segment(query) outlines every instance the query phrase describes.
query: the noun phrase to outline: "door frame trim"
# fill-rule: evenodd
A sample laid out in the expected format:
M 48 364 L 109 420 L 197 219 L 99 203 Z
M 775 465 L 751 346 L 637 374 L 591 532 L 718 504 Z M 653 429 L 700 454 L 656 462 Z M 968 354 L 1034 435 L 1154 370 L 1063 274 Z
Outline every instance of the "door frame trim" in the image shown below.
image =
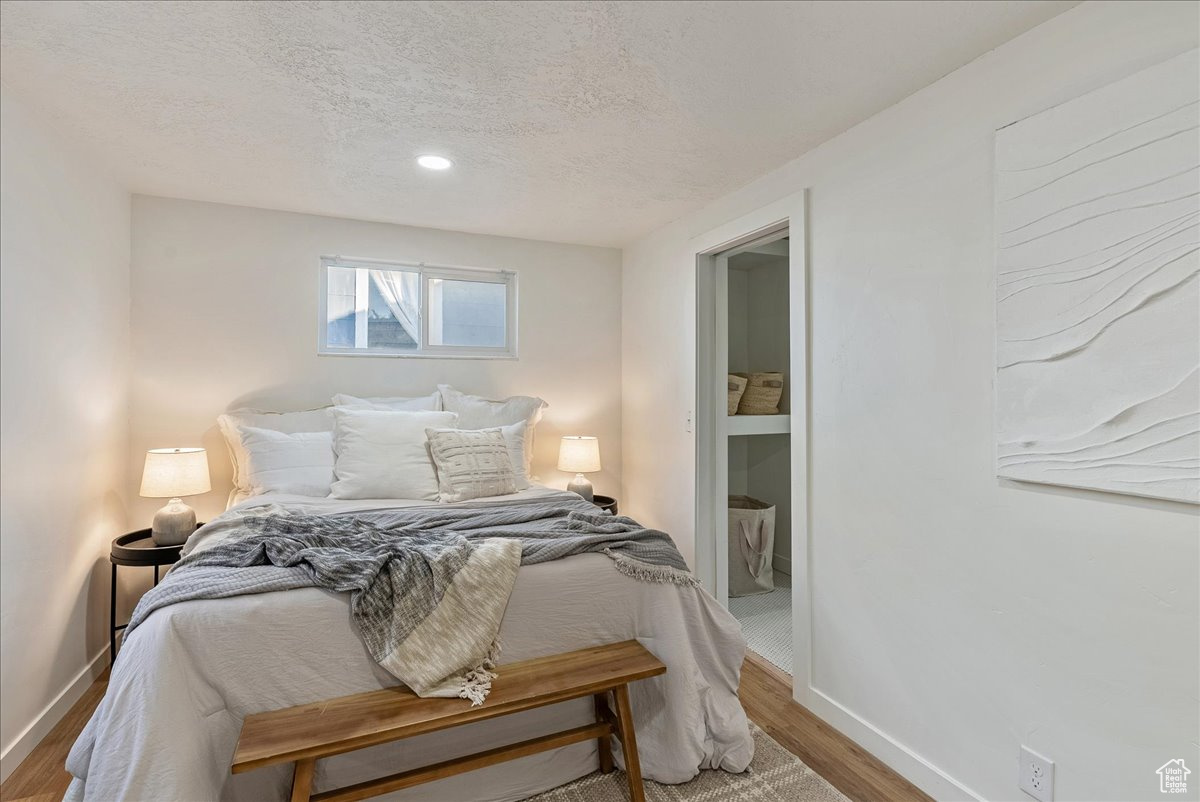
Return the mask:
M 812 675 L 811 560 L 809 537 L 809 405 L 810 395 L 808 283 L 808 191 L 804 189 L 690 239 L 689 252 L 694 255 L 696 288 L 695 543 L 696 573 L 707 590 L 727 604 L 727 575 L 721 583 L 721 570 L 727 571 L 727 547 L 719 535 L 727 530 L 727 519 L 717 511 L 725 509 L 724 497 L 715 491 L 723 475 L 727 486 L 727 436 L 725 428 L 725 377 L 715 375 L 715 361 L 721 351 L 717 342 L 717 255 L 787 228 L 789 239 L 789 322 L 791 516 L 792 592 L 793 697 L 803 705 L 810 700 Z M 723 470 L 717 457 L 724 457 Z

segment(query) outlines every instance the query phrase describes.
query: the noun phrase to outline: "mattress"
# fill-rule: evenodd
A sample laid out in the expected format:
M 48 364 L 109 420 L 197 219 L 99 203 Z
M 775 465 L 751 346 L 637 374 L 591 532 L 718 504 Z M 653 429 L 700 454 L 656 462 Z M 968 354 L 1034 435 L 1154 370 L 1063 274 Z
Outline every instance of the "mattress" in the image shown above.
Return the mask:
M 107 694 L 71 751 L 67 766 L 74 778 L 66 799 L 286 800 L 292 771 L 285 765 L 232 776 L 228 769 L 243 718 L 248 714 L 396 685 L 397 681 L 370 659 L 350 620 L 349 596 L 313 588 L 186 602 L 156 611 L 129 636 L 114 667 Z M 604 554 L 584 554 L 520 569 L 501 627 L 500 677 L 503 664 L 635 637 L 668 666 L 666 675 L 635 683 L 630 689 L 644 777 L 666 783 L 684 783 L 705 767 L 743 772 L 754 754 L 748 723 L 736 695 L 745 645 L 738 622 L 703 589 L 638 581 L 618 572 Z M 593 711 L 588 698 L 355 752 L 319 761 L 314 788 L 317 792 L 591 722 Z M 597 745 L 590 741 L 379 797 L 408 802 L 504 802 L 522 799 L 597 770 Z M 236 504 L 220 518 L 272 507 L 311 513 L 426 505 L 430 502 L 347 501 L 266 494 Z M 536 487 L 496 501 L 550 496 L 562 491 Z M 185 547 L 189 551 L 211 545 L 202 528 Z

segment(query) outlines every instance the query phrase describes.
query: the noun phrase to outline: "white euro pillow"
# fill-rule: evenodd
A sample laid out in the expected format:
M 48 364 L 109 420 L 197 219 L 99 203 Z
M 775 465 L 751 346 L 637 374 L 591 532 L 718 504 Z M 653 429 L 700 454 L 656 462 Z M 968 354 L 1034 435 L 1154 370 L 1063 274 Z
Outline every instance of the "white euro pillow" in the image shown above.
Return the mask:
M 342 499 L 387 498 L 436 501 L 438 497 L 437 476 L 428 452 L 425 429 L 430 428 L 455 428 L 457 419 L 455 413 L 427 411 L 394 411 L 335 407 L 333 438 L 335 461 L 331 496 Z
M 217 418 L 218 426 L 226 441 L 234 471 L 235 493 L 248 496 L 252 491 L 246 472 L 246 465 L 249 455 L 242 441 L 242 427 L 249 427 L 289 433 L 312 432 L 331 432 L 333 428 L 333 415 L 330 407 L 293 412 L 268 412 L 246 409 L 234 410 L 221 415 Z
M 427 396 L 415 397 L 358 397 L 346 394 L 338 394 L 333 396 L 332 400 L 334 405 L 356 408 L 401 411 L 438 411 L 442 409 L 440 392 L 435 392 Z
M 331 431 L 288 433 L 253 427 L 241 427 L 241 442 L 248 455 L 245 466 L 246 476 L 251 495 L 273 492 L 325 497 L 329 495 L 333 479 L 334 457 L 332 446 L 333 436 Z
M 499 401 L 495 401 L 459 392 L 448 385 L 438 385 L 443 409 L 458 414 L 457 428 L 474 430 L 512 425 L 523 422 L 527 425 L 524 433 L 523 466 L 526 477 L 530 476 L 533 451 L 534 430 L 548 404 L 538 397 L 515 396 Z

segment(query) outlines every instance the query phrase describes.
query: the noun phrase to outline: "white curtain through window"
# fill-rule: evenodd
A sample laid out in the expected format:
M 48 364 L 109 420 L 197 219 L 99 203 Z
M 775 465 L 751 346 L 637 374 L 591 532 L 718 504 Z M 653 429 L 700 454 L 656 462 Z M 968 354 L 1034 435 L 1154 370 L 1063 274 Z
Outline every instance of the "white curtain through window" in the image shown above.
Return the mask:
M 392 313 L 415 343 L 419 343 L 419 295 L 420 287 L 419 274 L 414 272 L 387 270 L 371 270 L 369 274 Z

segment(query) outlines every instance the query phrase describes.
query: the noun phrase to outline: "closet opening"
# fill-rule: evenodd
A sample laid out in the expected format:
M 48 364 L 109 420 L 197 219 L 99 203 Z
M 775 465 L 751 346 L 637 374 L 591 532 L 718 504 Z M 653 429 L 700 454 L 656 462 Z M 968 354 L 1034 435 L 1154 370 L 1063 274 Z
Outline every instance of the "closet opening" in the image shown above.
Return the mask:
M 727 553 L 728 609 L 740 620 L 749 649 L 790 675 L 792 667 L 790 411 L 789 407 L 789 239 L 785 230 L 718 255 L 725 268 L 726 392 L 727 511 L 724 538 Z
M 697 571 L 715 596 L 740 622 L 749 650 L 787 675 L 795 676 L 797 630 L 794 610 L 804 609 L 793 596 L 793 587 L 807 588 L 803 578 L 793 579 L 795 570 L 806 571 L 806 559 L 793 560 L 794 543 L 801 542 L 805 482 L 803 424 L 798 438 L 792 429 L 793 411 L 804 421 L 803 258 L 802 229 L 785 218 L 697 252 Z M 793 250 L 793 231 L 801 234 L 799 253 Z

